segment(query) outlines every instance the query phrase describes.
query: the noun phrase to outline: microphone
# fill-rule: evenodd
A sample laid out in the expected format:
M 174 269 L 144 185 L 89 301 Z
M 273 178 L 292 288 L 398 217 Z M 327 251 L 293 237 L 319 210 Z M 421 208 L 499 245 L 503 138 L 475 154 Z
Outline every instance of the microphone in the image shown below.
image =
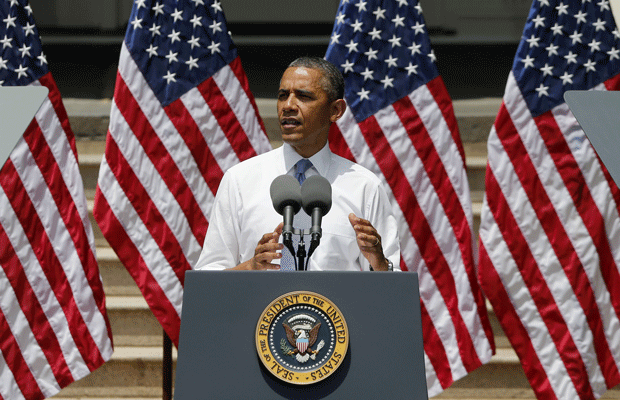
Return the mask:
M 321 223 L 322 217 L 328 213 L 331 208 L 332 202 L 332 189 L 328 180 L 320 175 L 315 175 L 307 178 L 301 187 L 301 192 L 303 208 L 306 213 L 311 216 L 312 224 L 310 231 L 311 235 L 311 246 L 309 252 L 308 259 L 310 255 L 319 244 L 320 239 L 322 235 Z
M 280 175 L 273 180 L 270 189 L 270 194 L 274 208 L 279 214 L 283 215 L 284 224 L 283 229 L 283 243 L 291 252 L 291 254 L 296 255 L 292 245 L 293 225 L 293 221 L 294 215 L 298 213 L 301 207 L 302 201 L 300 184 L 294 176 L 286 175 Z

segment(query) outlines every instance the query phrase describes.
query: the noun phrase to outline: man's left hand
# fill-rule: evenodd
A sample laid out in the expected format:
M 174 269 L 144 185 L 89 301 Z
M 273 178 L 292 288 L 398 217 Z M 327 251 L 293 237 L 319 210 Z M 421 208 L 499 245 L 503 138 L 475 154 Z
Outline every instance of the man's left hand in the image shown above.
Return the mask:
M 357 243 L 361 252 L 369 262 L 373 270 L 378 271 L 388 271 L 388 261 L 384 255 L 381 241 L 381 237 L 377 231 L 369 221 L 358 217 L 351 213 L 349 216 L 349 220 L 356 234 Z

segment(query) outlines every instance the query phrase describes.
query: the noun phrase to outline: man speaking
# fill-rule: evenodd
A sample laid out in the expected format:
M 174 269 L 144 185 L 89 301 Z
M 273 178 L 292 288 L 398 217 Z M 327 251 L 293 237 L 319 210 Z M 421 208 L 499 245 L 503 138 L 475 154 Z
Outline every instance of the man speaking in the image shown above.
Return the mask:
M 368 270 L 383 271 L 400 268 L 400 253 L 396 220 L 392 214 L 389 199 L 378 178 L 370 171 L 330 152 L 328 141 L 329 128 L 345 113 L 344 80 L 339 70 L 324 59 L 303 57 L 292 62 L 282 76 L 278 93 L 277 110 L 284 146 L 245 161 L 231 168 L 224 174 L 215 199 L 203 248 L 195 269 L 232 269 L 241 270 L 294 269 L 294 258 L 280 241 L 283 227 L 283 217 L 273 207 L 270 192 L 272 181 L 282 175 L 292 175 L 301 183 L 307 178 L 318 175 L 325 177 L 331 186 L 331 207 L 321 222 L 322 236 L 319 245 L 308 260 L 308 270 Z M 293 226 L 300 229 L 310 227 L 310 217 L 302 208 L 294 217 Z

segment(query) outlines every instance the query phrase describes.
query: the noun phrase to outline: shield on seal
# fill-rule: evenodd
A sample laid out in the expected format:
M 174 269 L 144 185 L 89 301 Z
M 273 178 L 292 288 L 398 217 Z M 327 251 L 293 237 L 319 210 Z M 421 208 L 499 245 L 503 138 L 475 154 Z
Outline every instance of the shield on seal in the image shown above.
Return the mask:
M 308 347 L 309 342 L 308 338 L 297 338 L 296 342 L 296 346 L 300 353 L 305 353 Z

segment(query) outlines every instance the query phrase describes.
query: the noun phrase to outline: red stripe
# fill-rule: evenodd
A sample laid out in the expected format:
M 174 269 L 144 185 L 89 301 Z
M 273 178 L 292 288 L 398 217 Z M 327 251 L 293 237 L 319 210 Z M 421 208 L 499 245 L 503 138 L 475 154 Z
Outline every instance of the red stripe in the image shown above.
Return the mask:
M 162 326 L 166 333 L 177 347 L 179 343 L 180 318 L 164 292 L 150 272 L 147 264 L 121 224 L 117 219 L 99 188 L 98 187 L 95 196 L 94 214 L 104 235 L 117 254 L 119 258 L 139 287 L 151 310 Z M 112 141 L 108 134 L 108 144 Z
M 0 308 L 0 327 L 7 327 L 0 330 L 0 348 L 7 366 L 11 371 L 21 392 L 26 399 L 44 399 L 45 397 L 39 388 L 37 382 L 32 374 L 28 365 L 23 357 L 18 344 L 8 327 L 8 320 Z
M 487 314 L 483 296 L 478 287 L 474 268 L 473 247 L 471 229 L 459 198 L 451 182 L 445 167 L 429 134 L 409 97 L 404 97 L 393 104 L 395 110 L 407 132 L 412 145 L 423 165 L 439 199 L 445 214 L 450 222 L 455 238 L 459 245 L 462 261 L 469 280 L 469 285 L 471 292 L 474 297 L 485 333 L 493 349 L 495 348 L 493 334 Z M 460 138 L 456 137 L 460 144 Z
M 529 335 L 517 313 L 505 288 L 486 251 L 484 245 L 480 241 L 479 252 L 479 279 L 484 290 L 495 311 L 497 317 L 504 328 L 505 332 L 521 361 L 525 373 L 538 399 L 546 399 L 553 400 L 557 398 L 546 373 L 530 340 Z M 487 193 L 502 196 L 497 187 L 487 187 Z M 487 176 L 492 173 L 487 172 Z
M 112 136 L 108 135 L 106 146 L 105 157 L 112 172 L 133 207 L 159 248 L 179 280 L 183 285 L 186 270 L 191 269 L 191 265 L 184 255 L 182 247 L 162 215 L 122 154 Z M 130 269 L 132 264 L 126 262 L 125 266 Z M 158 260 L 152 260 L 151 264 L 156 264 Z M 110 241 L 110 237 L 106 236 L 106 240 Z M 103 223 L 98 220 L 100 225 Z
M 422 212 L 415 196 L 399 163 L 375 118 L 369 117 L 359 125 L 365 139 L 402 210 L 412 234 L 431 274 L 436 282 L 449 312 L 455 329 L 456 338 L 459 345 L 459 351 L 465 367 L 468 372 L 480 366 L 481 364 L 466 325 L 459 311 L 456 284 L 445 259 L 434 237 L 431 229 L 425 216 Z
M 496 131 L 505 148 L 517 175 L 526 192 L 531 203 L 570 283 L 571 288 L 588 317 L 589 329 L 595 328 L 594 333 L 598 331 L 597 325 L 603 326 L 597 308 L 593 309 L 592 305 L 596 304 L 585 273 L 550 201 L 525 148 L 506 109 L 503 105 L 499 111 L 495 124 Z M 502 211 L 496 207 L 490 207 L 504 234 L 504 238 L 509 246 L 526 282 L 530 287 L 530 292 L 535 299 L 541 315 L 548 315 L 544 319 L 560 353 L 578 392 L 586 396 L 592 395 L 592 389 L 587 379 L 582 378 L 588 375 L 585 366 L 571 337 L 568 328 L 555 304 L 551 306 L 553 299 L 535 260 L 529 249 L 525 245 L 526 241 L 522 234 L 507 205 L 502 205 Z M 492 175 L 487 173 L 485 187 L 498 186 Z M 500 200 L 497 194 L 495 199 L 488 199 L 489 203 Z
M 71 287 L 64 272 L 63 267 L 56 255 L 42 223 L 12 162 L 7 160 L 0 175 L 0 184 L 3 188 L 31 245 L 47 279 L 67 319 L 70 332 L 83 359 L 89 360 L 96 365 L 102 365 L 104 361 L 95 342 L 89 332 L 73 296 Z
M 38 346 L 44 354 L 59 385 L 65 387 L 74 381 L 66 361 L 57 337 L 50 324 L 33 289 L 8 237 L 2 225 L 0 225 L 0 247 L 2 251 L 0 255 L 0 264 L 15 293 L 17 300 L 24 315 L 37 342 L 34 346 Z M 4 328 L 0 330 L 10 332 L 9 324 L 0 324 Z
M 198 227 L 206 225 L 206 219 L 203 215 L 201 209 L 197 203 L 185 178 L 150 124 L 123 80 L 121 75 L 117 73 L 117 78 L 114 97 L 117 106 L 130 128 L 132 132 L 122 132 L 118 134 L 133 134 L 140 143 L 159 175 L 175 198 L 188 221 L 199 219 L 200 221 L 194 225 L 193 233 L 197 241 L 205 235 Z M 131 192 L 131 187 L 126 187 L 125 192 Z
M 70 235 L 81 263 L 82 269 L 92 291 L 94 300 L 106 323 L 108 336 L 112 341 L 111 329 L 105 305 L 105 297 L 96 258 L 92 251 L 84 223 L 63 178 L 59 167 L 38 124 L 34 120 L 24 134 L 24 139 L 28 145 L 39 169 L 42 174 L 51 193 L 66 228 Z M 85 359 L 86 363 L 91 371 L 102 365 L 96 363 L 99 358 L 94 359 Z M 75 180 L 72 184 L 82 183 L 78 171 Z
M 600 214 L 599 210 L 580 168 L 575 159 L 551 112 L 547 112 L 535 118 L 535 122 L 558 171 L 562 177 L 565 186 L 570 193 L 574 204 L 595 245 L 599 259 L 599 268 L 603 277 L 609 293 L 611 302 L 617 315 L 620 317 L 620 292 L 616 289 L 620 287 L 620 276 L 607 236 L 604 217 Z M 588 311 L 586 315 L 594 334 L 594 341 L 597 351 L 598 361 L 605 376 L 607 387 L 611 388 L 620 382 L 620 373 L 609 348 L 601 318 L 597 307 L 593 307 L 595 296 L 591 287 L 582 276 L 575 276 L 576 282 L 582 281 L 586 296 L 581 306 Z
M 330 149 L 333 153 L 345 158 L 353 162 L 357 162 L 351 151 L 341 131 L 336 123 L 332 123 L 330 128 L 329 135 L 329 141 Z
M 236 154 L 239 160 L 244 160 L 257 155 L 245 132 L 237 119 L 235 114 L 213 78 L 209 78 L 198 85 L 197 88 L 201 94 L 228 140 L 233 150 Z
M 438 76 L 426 84 L 426 85 L 434 99 L 435 102 L 441 111 L 444 119 L 452 135 L 452 140 L 456 145 L 461 156 L 463 168 L 466 169 L 465 152 L 461 140 L 457 121 L 455 115 L 452 102 L 441 76 Z
M 69 142 L 72 150 L 76 159 L 78 159 L 78 155 L 73 132 L 70 126 L 69 119 L 62 100 L 61 95 L 53 78 L 51 73 L 47 73 L 38 80 L 41 84 L 49 89 L 48 97 L 51 102 Z
M 430 362 L 433 366 L 436 375 L 442 388 L 445 389 L 449 387 L 454 381 L 450 367 L 450 365 L 445 348 L 434 325 L 422 300 L 421 301 L 421 317 L 423 333 L 423 340 L 425 349 L 432 350 L 425 352 Z
M 246 75 L 243 69 L 240 57 L 237 56 L 233 61 L 229 63 L 229 66 L 233 72 L 239 82 L 251 104 L 253 108 L 258 122 L 262 130 L 263 134 L 267 137 L 265 128 L 263 120 L 260 116 L 258 108 L 253 95 L 250 89 L 248 80 Z
M 197 165 L 205 181 L 214 195 L 216 194 L 222 177 L 223 177 L 223 172 L 211 150 L 208 146 L 200 130 L 195 121 L 185 107 L 181 99 L 177 99 L 164 109 L 166 113 L 187 145 L 192 154 Z

